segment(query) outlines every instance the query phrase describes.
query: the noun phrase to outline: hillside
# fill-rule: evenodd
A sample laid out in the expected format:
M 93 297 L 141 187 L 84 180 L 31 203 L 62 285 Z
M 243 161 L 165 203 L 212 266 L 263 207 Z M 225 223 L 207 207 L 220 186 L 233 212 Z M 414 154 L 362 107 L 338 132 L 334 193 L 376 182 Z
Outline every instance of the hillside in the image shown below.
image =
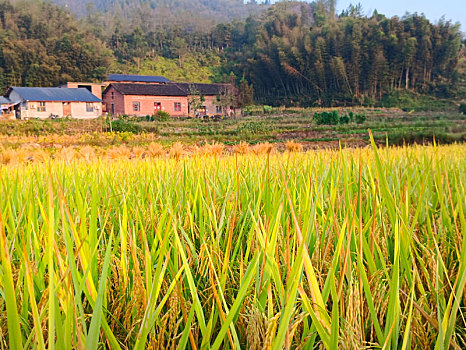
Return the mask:
M 0 0 L 0 88 L 2 92 L 9 86 L 54 86 L 70 80 L 87 81 L 102 80 L 114 60 L 113 54 L 106 45 L 66 10 L 45 2 L 33 1 L 17 1 L 13 3 L 5 0 Z
M 253 12 L 257 12 L 263 6 L 254 4 L 244 4 L 243 0 L 131 0 L 93 0 L 89 1 L 69 0 L 51 0 L 56 4 L 63 6 L 79 16 L 83 16 L 94 13 L 97 11 L 112 14 L 123 15 L 128 18 L 137 17 L 143 18 L 157 24 L 177 24 L 183 27 L 210 24 L 215 24 L 230 21 L 234 19 L 241 19 L 245 18 Z

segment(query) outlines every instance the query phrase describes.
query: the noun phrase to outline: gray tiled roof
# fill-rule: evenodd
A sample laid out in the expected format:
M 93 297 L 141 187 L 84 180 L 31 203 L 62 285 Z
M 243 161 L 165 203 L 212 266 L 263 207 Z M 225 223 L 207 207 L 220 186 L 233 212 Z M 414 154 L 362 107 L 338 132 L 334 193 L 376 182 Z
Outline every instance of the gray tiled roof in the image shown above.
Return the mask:
M 189 94 L 193 92 L 203 95 L 218 95 L 223 92 L 227 89 L 231 88 L 231 85 L 225 84 L 215 84 L 195 83 L 176 83 L 177 86 Z
M 140 84 L 118 83 L 113 83 L 109 86 L 112 86 L 119 92 L 124 95 L 135 95 L 158 96 L 187 96 L 194 92 L 201 95 L 210 96 L 221 94 L 226 89 L 231 88 L 231 86 L 227 84 L 210 84 L 188 83 L 179 83 L 157 84 Z
M 12 87 L 9 89 L 18 93 L 24 100 L 31 101 L 52 101 L 75 102 L 100 102 L 101 100 L 94 95 L 88 90 L 85 88 L 59 88 L 23 87 Z
M 158 76 L 136 75 L 114 74 L 109 74 L 108 77 L 108 81 L 116 81 L 133 82 L 162 83 L 166 83 L 170 82 L 168 79 L 162 76 Z
M 107 91 L 109 87 L 114 87 L 118 92 L 124 95 L 134 95 L 157 96 L 187 96 L 187 93 L 183 90 L 179 88 L 176 84 L 139 84 L 117 83 L 112 83 L 107 89 Z
M 0 105 L 3 104 L 10 104 L 11 102 L 8 98 L 1 96 L 0 97 Z

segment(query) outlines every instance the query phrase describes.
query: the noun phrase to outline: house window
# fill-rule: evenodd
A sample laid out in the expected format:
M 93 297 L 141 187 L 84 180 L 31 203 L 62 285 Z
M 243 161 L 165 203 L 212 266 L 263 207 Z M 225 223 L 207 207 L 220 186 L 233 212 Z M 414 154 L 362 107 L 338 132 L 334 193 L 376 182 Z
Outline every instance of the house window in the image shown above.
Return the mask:
M 216 106 L 216 113 L 218 114 L 222 114 L 223 110 L 222 112 L 222 107 L 220 106 Z
M 45 112 L 46 110 L 46 103 L 44 102 L 39 102 L 39 105 L 37 109 L 38 112 Z
M 94 112 L 94 108 L 93 103 L 86 103 L 86 112 Z
M 138 112 L 140 111 L 140 102 L 133 102 L 133 111 Z
M 113 101 L 114 97 L 114 93 L 112 90 L 111 94 L 111 98 Z
M 181 111 L 181 103 L 179 102 L 175 102 L 174 105 L 174 111 Z

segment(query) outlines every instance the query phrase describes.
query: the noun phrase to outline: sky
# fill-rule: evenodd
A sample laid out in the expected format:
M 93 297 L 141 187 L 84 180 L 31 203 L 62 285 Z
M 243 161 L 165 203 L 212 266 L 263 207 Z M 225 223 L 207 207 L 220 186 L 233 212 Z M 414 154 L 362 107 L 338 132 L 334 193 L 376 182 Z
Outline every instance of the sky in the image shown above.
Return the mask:
M 461 24 L 461 31 L 466 33 L 466 0 L 394 0 L 337 0 L 337 13 L 339 13 L 351 4 L 356 5 L 358 2 L 362 5 L 363 13 L 370 15 L 376 8 L 379 13 L 391 17 L 396 15 L 402 17 L 406 12 L 415 13 L 413 12 L 422 13 L 431 21 L 435 22 L 441 18 L 444 14 L 446 20 L 452 20 L 453 23 L 458 22 Z

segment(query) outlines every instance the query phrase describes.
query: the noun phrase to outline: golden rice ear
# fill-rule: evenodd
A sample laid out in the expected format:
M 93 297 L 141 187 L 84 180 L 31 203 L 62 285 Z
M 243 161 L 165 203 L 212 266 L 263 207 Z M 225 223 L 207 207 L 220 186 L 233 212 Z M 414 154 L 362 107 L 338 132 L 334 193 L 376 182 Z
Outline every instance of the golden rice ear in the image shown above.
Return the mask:
M 302 151 L 303 147 L 303 145 L 292 140 L 285 142 L 285 146 L 288 152 L 298 152 Z
M 198 151 L 199 155 L 211 155 L 220 156 L 223 152 L 225 147 L 224 144 L 223 144 L 215 142 L 211 144 L 207 143 L 200 147 Z
M 50 159 L 50 153 L 46 151 L 42 150 L 37 150 L 31 154 L 32 160 L 35 162 L 39 162 L 43 163 Z
M 66 163 L 69 163 L 73 161 L 77 155 L 75 149 L 72 147 L 65 147 L 61 149 L 60 150 L 56 155 L 56 159 L 61 160 L 62 160 Z
M 146 150 L 144 148 L 140 147 L 133 147 L 132 154 L 133 158 L 136 159 L 141 159 L 145 158 L 146 154 Z
M 107 150 L 106 154 L 106 158 L 113 160 L 124 159 L 130 159 L 132 155 L 131 151 L 130 150 L 127 146 L 123 145 L 124 146 L 113 147 Z
M 252 148 L 254 153 L 257 155 L 264 154 L 272 154 L 275 150 L 274 146 L 270 143 L 268 142 L 264 142 L 266 143 L 261 143 L 257 144 Z
M 235 154 L 247 154 L 250 150 L 249 144 L 243 141 L 240 142 L 240 143 L 233 146 L 233 150 Z
M 169 153 L 170 157 L 175 159 L 178 160 L 185 155 L 185 152 L 184 147 L 182 143 L 178 141 L 170 147 Z
M 94 148 L 90 146 L 85 146 L 81 148 L 78 153 L 79 157 L 89 163 L 96 159 L 96 154 Z
M 10 164 L 16 164 L 17 162 L 17 153 L 15 150 L 11 149 L 6 149 L 2 146 L 1 145 L 0 152 L 0 163 L 5 165 Z
M 218 156 L 222 155 L 222 154 L 224 150 L 225 146 L 224 144 L 213 142 L 215 143 L 211 144 L 210 149 L 211 154 Z
M 148 157 L 152 158 L 164 156 L 166 154 L 166 150 L 164 149 L 163 145 L 159 144 L 160 143 L 151 142 L 149 145 L 146 153 Z

